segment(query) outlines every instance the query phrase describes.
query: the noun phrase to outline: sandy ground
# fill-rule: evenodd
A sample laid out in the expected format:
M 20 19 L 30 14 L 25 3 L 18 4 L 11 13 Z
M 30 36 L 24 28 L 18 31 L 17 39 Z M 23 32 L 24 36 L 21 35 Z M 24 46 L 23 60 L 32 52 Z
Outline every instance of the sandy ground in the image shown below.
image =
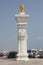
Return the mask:
M 0 59 L 0 65 L 43 65 L 43 59 L 31 59 L 28 61 L 17 61 L 14 59 Z

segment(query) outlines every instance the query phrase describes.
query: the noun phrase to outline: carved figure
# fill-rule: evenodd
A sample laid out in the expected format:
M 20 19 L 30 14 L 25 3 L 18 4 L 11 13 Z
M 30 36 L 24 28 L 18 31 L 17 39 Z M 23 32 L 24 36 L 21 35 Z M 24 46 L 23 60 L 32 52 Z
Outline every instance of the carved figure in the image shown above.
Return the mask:
M 22 29 L 19 30 L 18 38 L 22 40 L 24 40 L 26 37 L 26 31 Z
M 20 12 L 24 12 L 24 5 L 20 5 Z

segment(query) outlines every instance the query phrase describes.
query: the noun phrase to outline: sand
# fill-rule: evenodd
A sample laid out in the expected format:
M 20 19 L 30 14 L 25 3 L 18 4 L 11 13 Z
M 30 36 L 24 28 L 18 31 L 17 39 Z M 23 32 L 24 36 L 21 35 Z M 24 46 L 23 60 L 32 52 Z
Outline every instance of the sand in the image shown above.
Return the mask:
M 43 65 L 43 59 L 39 59 L 35 58 L 37 59 L 31 59 L 28 61 L 17 61 L 14 59 L 0 59 L 0 65 Z

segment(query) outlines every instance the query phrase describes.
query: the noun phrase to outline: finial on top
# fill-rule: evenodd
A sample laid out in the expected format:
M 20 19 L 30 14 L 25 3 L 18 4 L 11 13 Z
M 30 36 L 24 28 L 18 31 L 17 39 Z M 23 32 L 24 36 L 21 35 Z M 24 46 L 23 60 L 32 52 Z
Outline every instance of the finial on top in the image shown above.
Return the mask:
M 24 12 L 24 5 L 22 5 L 24 4 L 20 5 L 20 12 Z

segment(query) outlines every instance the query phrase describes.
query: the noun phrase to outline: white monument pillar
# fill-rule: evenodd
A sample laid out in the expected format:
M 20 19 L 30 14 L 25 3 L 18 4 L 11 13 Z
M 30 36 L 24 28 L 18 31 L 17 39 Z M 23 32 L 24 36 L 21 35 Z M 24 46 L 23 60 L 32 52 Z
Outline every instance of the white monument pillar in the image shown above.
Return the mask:
M 17 23 L 18 29 L 18 39 L 19 47 L 18 56 L 17 60 L 30 60 L 28 59 L 27 48 L 27 33 L 26 29 L 27 25 L 27 21 L 30 15 L 26 15 L 24 11 L 24 5 L 21 5 L 20 8 L 20 14 L 17 14 L 15 15 Z

